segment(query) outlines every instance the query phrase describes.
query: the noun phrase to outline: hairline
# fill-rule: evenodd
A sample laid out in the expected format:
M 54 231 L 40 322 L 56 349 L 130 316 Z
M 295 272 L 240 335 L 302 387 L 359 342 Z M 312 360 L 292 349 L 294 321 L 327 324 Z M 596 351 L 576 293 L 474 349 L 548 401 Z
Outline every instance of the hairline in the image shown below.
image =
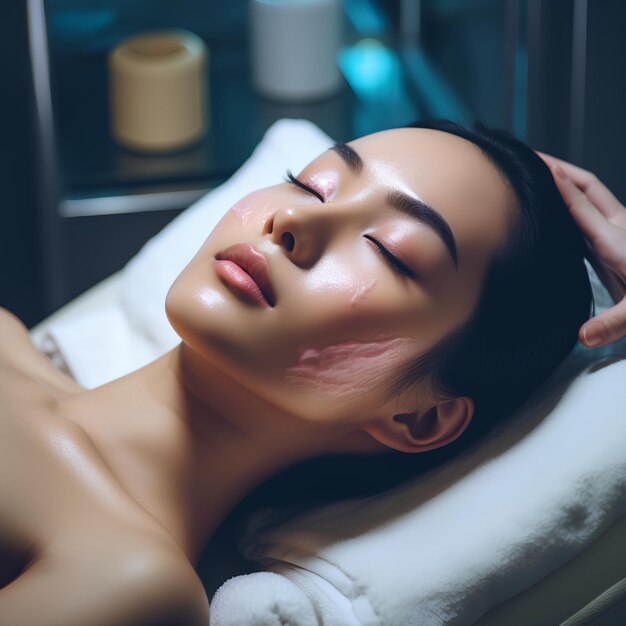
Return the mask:
M 439 368 L 443 359 L 469 331 L 482 305 L 488 275 L 497 264 L 503 263 L 510 254 L 514 238 L 524 226 L 524 212 L 525 204 L 516 187 L 505 169 L 495 156 L 474 140 L 459 134 L 443 129 L 431 129 L 426 127 L 427 130 L 437 130 L 464 139 L 480 150 L 481 154 L 497 172 L 514 201 L 514 205 L 504 209 L 508 211 L 507 222 L 507 234 L 504 240 L 491 255 L 485 269 L 481 282 L 479 295 L 473 309 L 464 321 L 447 333 L 425 352 L 411 358 L 406 362 L 394 368 L 392 374 L 383 385 L 385 402 L 389 402 L 401 394 L 425 381 L 431 385 L 433 393 L 443 399 L 451 396 L 453 392 L 445 387 L 432 372 Z M 397 379 L 403 379 L 402 374 L 409 369 L 418 369 L 429 364 L 429 361 L 435 361 L 433 367 L 419 377 L 406 383 L 399 383 Z M 479 133 L 465 128 L 472 137 L 480 138 Z M 417 363 L 420 367 L 416 368 Z

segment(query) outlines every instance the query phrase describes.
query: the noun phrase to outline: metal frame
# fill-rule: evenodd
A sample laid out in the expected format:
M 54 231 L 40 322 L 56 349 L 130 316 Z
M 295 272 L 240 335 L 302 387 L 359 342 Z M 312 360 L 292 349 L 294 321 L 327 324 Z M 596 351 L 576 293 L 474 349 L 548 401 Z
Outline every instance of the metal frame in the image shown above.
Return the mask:
M 510 131 L 514 131 L 515 111 L 517 76 L 518 67 L 517 60 L 517 53 L 520 39 L 519 35 L 520 25 L 519 15 L 520 11 L 520 4 L 519 0 L 506 0 L 504 15 L 504 30 L 505 84 L 504 104 L 505 108 L 504 122 L 506 128 Z
M 199 188 L 173 191 L 157 192 L 144 192 L 131 194 L 110 196 L 65 199 L 61 200 L 58 209 L 60 215 L 65 218 L 145 212 L 149 211 L 170 210 L 188 206 L 199 199 L 208 192 L 211 188 Z
M 32 79 L 35 103 L 38 167 L 38 213 L 43 261 L 44 310 L 49 313 L 66 303 L 68 288 L 64 252 L 64 220 L 69 218 L 179 209 L 196 201 L 211 189 L 205 187 L 188 189 L 171 189 L 164 191 L 145 189 L 131 194 L 114 194 L 102 197 L 68 197 L 64 194 L 61 182 L 50 77 L 50 67 L 45 0 L 27 0 L 27 22 L 29 51 L 31 59 Z
M 572 49 L 570 112 L 570 126 L 569 130 L 570 144 L 570 159 L 578 163 L 582 163 L 584 155 L 584 138 L 587 71 L 588 0 L 574 0 L 574 8 L 572 36 Z
M 37 136 L 38 175 L 35 179 L 39 182 L 38 198 L 38 212 L 40 227 L 41 246 L 43 257 L 43 292 L 44 309 L 48 312 L 55 310 L 63 304 L 66 285 L 62 251 L 61 226 L 57 208 L 60 195 L 59 177 L 57 167 L 56 147 L 51 92 L 46 18 L 44 0 L 27 0 L 27 19 L 28 41 L 31 61 L 33 88 L 34 93 Z

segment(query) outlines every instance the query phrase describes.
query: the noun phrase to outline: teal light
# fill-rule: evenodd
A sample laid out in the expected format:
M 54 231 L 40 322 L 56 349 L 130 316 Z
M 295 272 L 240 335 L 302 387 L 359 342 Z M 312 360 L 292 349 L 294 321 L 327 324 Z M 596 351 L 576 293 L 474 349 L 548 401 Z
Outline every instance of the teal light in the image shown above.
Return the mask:
M 405 85 L 401 63 L 395 51 L 387 47 L 374 38 L 365 38 L 353 46 L 342 50 L 339 55 L 338 62 L 340 69 L 357 98 L 359 103 L 354 113 L 356 134 L 365 134 L 386 128 L 405 125 L 418 117 L 415 107 L 408 95 Z
M 444 75 L 440 73 L 421 50 L 414 48 L 406 51 L 404 55 L 405 67 L 415 89 L 419 95 L 419 99 L 426 111 L 428 116 L 435 117 L 445 117 L 469 126 L 473 122 L 473 117 Z
M 520 46 L 516 52 L 515 87 L 514 113 L 513 128 L 515 135 L 524 140 L 527 140 L 527 94 L 528 88 L 527 84 L 528 72 L 528 54 L 526 46 Z
M 318 0 L 257 0 L 260 2 L 267 5 L 272 5 L 282 7 L 288 7 L 300 4 L 301 5 L 309 4 L 313 3 L 317 3 Z
M 343 4 L 345 12 L 357 33 L 364 37 L 381 37 L 386 34 L 390 29 L 388 18 L 382 10 L 371 0 L 344 0 Z
M 367 38 L 362 40 L 352 47 L 341 51 L 339 59 L 340 67 L 358 98 L 369 100 L 388 100 L 390 95 L 399 91 L 401 77 L 399 60 L 394 52 L 376 40 Z
M 79 33 L 84 35 L 96 33 L 114 23 L 117 15 L 116 11 L 110 8 L 95 9 L 91 8 L 83 9 L 69 9 L 64 11 L 60 10 L 52 14 L 51 20 L 54 28 L 65 33 Z

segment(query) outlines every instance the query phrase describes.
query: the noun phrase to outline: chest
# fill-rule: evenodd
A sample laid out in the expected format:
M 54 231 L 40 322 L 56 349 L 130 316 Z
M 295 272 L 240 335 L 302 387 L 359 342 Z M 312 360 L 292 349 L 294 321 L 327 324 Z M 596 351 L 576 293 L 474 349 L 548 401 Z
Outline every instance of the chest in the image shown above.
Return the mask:
M 61 501 L 84 498 L 89 494 L 88 484 L 94 480 L 98 463 L 97 453 L 86 435 L 78 425 L 63 417 L 59 409 L 60 402 L 68 397 L 86 391 L 69 377 L 55 369 L 48 359 L 36 350 L 28 334 L 16 318 L 1 310 L 0 319 L 0 419 L 0 499 L 14 498 L 17 490 L 38 497 L 28 499 L 45 503 L 52 497 L 61 497 Z M 49 507 L 47 519 L 54 518 L 57 507 Z
M 98 527 L 103 524 L 118 524 L 141 527 L 149 523 L 149 518 L 121 487 L 109 470 L 88 436 L 78 425 L 62 417 L 57 410 L 57 391 L 11 367 L 0 366 L 0 545 L 6 550 L 21 550 L 44 545 L 64 533 Z
M 7 384 L 11 377 L 4 372 L 0 386 L 0 589 L 17 578 L 33 560 L 45 556 L 50 546 L 61 545 L 74 546 L 77 538 L 91 537 L 89 545 L 98 546 L 101 537 L 124 536 L 131 532 L 133 536 L 148 537 L 158 536 L 172 543 L 159 526 L 120 487 L 80 428 L 57 415 L 54 410 L 54 400 L 36 384 L 31 385 L 16 378 L 13 385 Z

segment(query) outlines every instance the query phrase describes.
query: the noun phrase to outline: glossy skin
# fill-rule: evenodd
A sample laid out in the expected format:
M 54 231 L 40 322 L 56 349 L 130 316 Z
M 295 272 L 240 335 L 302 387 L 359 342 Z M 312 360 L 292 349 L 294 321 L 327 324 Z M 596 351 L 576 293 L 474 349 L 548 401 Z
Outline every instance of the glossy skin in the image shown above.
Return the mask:
M 65 417 L 60 407 L 64 400 L 82 394 L 85 390 L 55 368 L 34 348 L 25 325 L 5 309 L 0 309 L 0 395 L 1 401 L 0 424 L 0 625 L 5 626 L 44 626 L 61 624 L 65 626 L 178 625 L 206 625 L 208 621 L 208 602 L 201 583 L 192 566 L 183 556 L 177 542 L 121 485 L 83 430 Z
M 326 201 L 288 182 L 253 193 L 228 212 L 172 286 L 166 301 L 167 316 L 182 340 L 177 348 L 137 371 L 93 390 L 85 390 L 57 371 L 33 347 L 23 326 L 6 311 L 2 315 L 1 337 L 18 336 L 13 347 L 0 342 L 7 382 L 0 389 L 3 401 L 0 475 L 18 477 L 0 491 L 0 536 L 4 559 L 3 584 L 26 571 L 0 592 L 0 624 L 55 623 L 49 607 L 64 615 L 63 624 L 155 624 L 154 607 L 172 617 L 172 623 L 208 623 L 207 598 L 192 568 L 204 546 L 221 521 L 250 490 L 274 474 L 306 458 L 333 453 L 383 454 L 392 449 L 414 454 L 447 444 L 460 436 L 473 416 L 471 398 L 439 398 L 424 384 L 402 397 L 385 398 L 385 384 L 394 367 L 420 354 L 465 321 L 475 306 L 489 258 L 505 241 L 516 202 L 499 173 L 471 142 L 437 131 L 399 128 L 349 142 L 364 161 L 359 175 L 351 171 L 335 151 L 327 151 L 298 174 L 298 180 L 315 187 Z M 275 308 L 257 306 L 234 291 L 214 270 L 215 254 L 235 243 L 250 243 L 266 257 L 277 300 Z M 397 190 L 428 202 L 444 216 L 456 238 L 458 269 L 434 229 L 392 209 L 385 198 Z M 414 279 L 396 273 L 371 239 L 382 243 L 415 272 Z M 85 606 L 76 608 L 59 582 L 70 588 L 84 588 Z M 115 572 L 128 572 L 135 585 Z M 121 599 L 107 609 L 109 596 Z M 85 611 L 75 617 L 61 611 Z

